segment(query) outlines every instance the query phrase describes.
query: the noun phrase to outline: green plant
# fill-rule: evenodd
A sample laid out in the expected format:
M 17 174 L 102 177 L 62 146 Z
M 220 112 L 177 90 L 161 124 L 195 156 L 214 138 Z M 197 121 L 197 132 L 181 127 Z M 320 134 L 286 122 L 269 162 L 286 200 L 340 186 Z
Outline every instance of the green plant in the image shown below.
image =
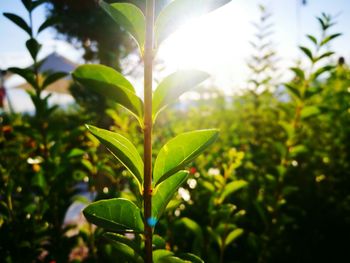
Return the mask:
M 191 16 L 199 15 L 215 9 L 229 2 L 229 0 L 219 1 L 203 1 L 200 6 L 190 0 L 177 0 L 170 3 L 155 17 L 155 0 L 146 0 L 146 15 L 135 5 L 124 3 L 108 4 L 100 0 L 101 7 L 118 23 L 133 36 L 137 43 L 144 62 L 144 103 L 135 93 L 134 88 L 128 80 L 115 70 L 101 65 L 84 65 L 77 68 L 73 74 L 74 79 L 81 84 L 113 100 L 131 113 L 138 120 L 144 136 L 143 160 L 134 144 L 120 134 L 101 129 L 88 125 L 88 129 L 96 136 L 127 169 L 133 176 L 138 187 L 136 204 L 130 200 L 121 198 L 98 201 L 85 208 L 84 215 L 91 222 L 115 234 L 106 233 L 106 236 L 113 240 L 120 248 L 124 247 L 136 262 L 142 261 L 143 255 L 139 255 L 136 248 L 139 238 L 135 238 L 136 243 L 119 234 L 132 231 L 137 237 L 140 233 L 145 242 L 145 254 L 144 258 L 147 263 L 153 262 L 162 262 L 166 260 L 179 260 L 169 251 L 156 250 L 152 253 L 153 233 L 155 225 L 178 187 L 184 182 L 189 174 L 182 169 L 205 149 L 217 139 L 218 130 L 199 130 L 181 134 L 164 145 L 152 165 L 152 134 L 153 126 L 159 113 L 172 103 L 189 88 L 196 86 L 209 77 L 206 73 L 198 71 L 181 71 L 174 73 L 163 80 L 152 94 L 153 70 L 153 60 L 157 50 L 162 42 L 182 23 Z

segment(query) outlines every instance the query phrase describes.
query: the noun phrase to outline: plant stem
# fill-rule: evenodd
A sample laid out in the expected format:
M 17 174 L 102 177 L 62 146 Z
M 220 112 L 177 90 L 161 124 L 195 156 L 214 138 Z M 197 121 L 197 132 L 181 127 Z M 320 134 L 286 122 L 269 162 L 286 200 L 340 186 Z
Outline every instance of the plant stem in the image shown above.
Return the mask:
M 144 219 L 145 237 L 146 263 L 153 263 L 152 252 L 152 226 L 148 225 L 148 221 L 151 217 L 152 203 L 152 130 L 152 90 L 153 68 L 153 49 L 154 27 L 155 0 L 147 0 L 146 5 L 146 36 L 144 56 L 144 128 Z

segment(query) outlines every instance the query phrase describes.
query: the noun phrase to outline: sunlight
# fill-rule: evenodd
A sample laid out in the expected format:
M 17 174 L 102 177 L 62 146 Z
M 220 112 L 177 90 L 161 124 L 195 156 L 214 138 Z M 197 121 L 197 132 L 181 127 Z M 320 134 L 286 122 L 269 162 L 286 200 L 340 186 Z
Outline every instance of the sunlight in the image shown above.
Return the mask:
M 249 37 L 250 32 L 252 31 L 250 23 L 247 18 L 247 11 L 241 6 L 231 3 L 214 12 L 191 21 L 182 27 L 166 41 L 159 51 L 159 58 L 165 61 L 166 70 L 172 71 L 174 70 L 194 68 L 206 71 L 211 74 L 216 84 L 223 86 L 225 91 L 231 88 L 232 83 L 238 84 L 244 81 L 243 77 L 245 68 L 236 61 L 241 61 L 249 54 L 249 47 L 246 41 Z

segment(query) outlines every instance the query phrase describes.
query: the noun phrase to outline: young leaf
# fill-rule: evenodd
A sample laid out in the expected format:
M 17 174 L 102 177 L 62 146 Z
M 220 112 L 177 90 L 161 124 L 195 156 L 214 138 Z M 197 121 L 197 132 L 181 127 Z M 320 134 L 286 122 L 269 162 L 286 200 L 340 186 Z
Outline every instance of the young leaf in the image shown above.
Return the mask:
M 143 162 L 136 148 L 128 139 L 117 133 L 95 127 L 94 126 L 86 125 L 88 129 L 94 136 L 98 138 L 100 142 L 104 144 L 115 157 L 126 167 L 135 178 L 139 185 L 140 189 L 143 182 Z
M 315 59 L 315 63 L 316 62 L 322 59 L 333 55 L 334 53 L 335 55 L 335 52 L 329 51 L 328 51 L 324 53 L 319 56 Z
M 234 230 L 228 234 L 225 240 L 225 247 L 226 247 L 240 236 L 243 234 L 244 230 L 240 228 L 238 228 Z
M 305 78 L 305 76 L 304 71 L 299 68 L 293 67 L 291 68 L 290 68 L 296 75 L 297 76 L 302 80 L 306 79 Z
M 35 80 L 35 76 L 32 70 L 28 69 L 24 69 L 13 67 L 8 69 L 9 71 L 20 76 L 26 80 L 33 88 L 38 88 L 37 84 Z
M 138 44 L 142 53 L 143 53 L 145 38 L 145 18 L 141 10 L 136 6 L 132 4 L 128 3 L 117 3 L 109 4 L 103 1 L 100 1 L 100 6 L 121 26 L 132 35 L 132 36 Z
M 32 30 L 26 22 L 20 17 L 14 14 L 10 13 L 3 13 L 3 15 L 14 23 L 25 31 L 30 35 L 28 36 L 32 36 Z
M 26 46 L 30 54 L 34 61 L 35 60 L 36 60 L 38 53 L 40 50 L 41 46 L 37 41 L 36 39 L 32 38 L 30 38 L 30 39 L 26 41 Z
M 153 119 L 155 120 L 159 112 L 163 110 L 165 107 L 174 102 L 185 92 L 189 89 L 194 87 L 198 85 L 210 76 L 206 73 L 201 71 L 193 70 L 183 70 L 172 74 L 164 79 L 159 85 L 155 91 L 153 97 Z
M 297 86 L 291 83 L 286 83 L 284 84 L 288 91 L 293 95 L 299 99 L 301 99 L 301 96 L 300 91 L 299 91 Z
M 326 44 L 332 40 L 342 35 L 341 33 L 335 33 L 337 34 L 333 34 L 324 38 L 321 43 L 320 46 L 322 46 Z
M 239 190 L 247 186 L 248 184 L 246 181 L 242 180 L 239 180 L 228 183 L 224 188 L 223 191 L 220 196 L 219 202 L 222 203 L 225 199 L 226 198 L 230 195 Z
M 334 70 L 334 66 L 330 65 L 326 65 L 326 66 L 320 68 L 315 72 L 311 75 L 310 79 L 312 80 L 316 80 L 318 77 L 324 73 L 331 71 L 333 68 Z
M 312 41 L 316 46 L 317 44 L 318 43 L 316 38 L 315 37 L 311 35 L 307 35 L 308 39 L 310 39 L 310 41 Z
M 303 46 L 301 46 L 299 47 L 301 51 L 303 51 L 304 54 L 312 61 L 314 60 L 311 50 Z
M 154 263 L 161 262 L 159 261 L 163 258 L 169 257 L 174 255 L 174 253 L 168 250 L 162 249 L 157 249 L 159 250 L 154 250 L 153 253 L 153 259 Z
M 43 89 L 44 89 L 51 84 L 62 78 L 66 76 L 68 74 L 65 72 L 57 72 L 53 73 L 47 76 L 43 83 L 42 88 Z
M 83 211 L 83 213 L 87 220 L 92 223 L 107 230 L 114 232 L 124 232 L 127 230 L 133 230 L 139 232 L 143 232 L 143 222 L 141 214 L 141 210 L 132 202 L 126 199 L 116 198 L 113 199 L 103 200 L 95 202 L 87 206 Z
M 189 0 L 174 0 L 167 5 L 160 13 L 156 20 L 155 27 L 155 36 L 156 48 L 171 34 L 175 31 L 183 24 L 194 17 L 199 16 L 212 11 L 230 2 L 232 0 L 204 0 L 200 1 L 200 5 L 197 1 Z
M 200 130 L 181 134 L 176 137 L 172 139 L 166 144 L 163 147 L 160 151 L 155 161 L 153 177 L 155 186 L 160 183 L 176 172 L 182 169 L 202 152 L 215 141 L 218 137 L 218 130 L 212 129 L 208 130 Z
M 136 95 L 133 87 L 129 81 L 121 74 L 113 69 L 106 66 L 100 65 L 94 65 L 91 64 L 79 66 L 72 74 L 74 79 L 85 87 L 90 89 L 104 96 L 108 99 L 110 99 L 119 104 L 128 110 L 142 123 L 143 115 L 143 103 L 141 99 Z
M 302 119 L 306 119 L 312 117 L 321 113 L 320 108 L 316 106 L 306 106 L 308 107 L 304 107 L 301 112 L 301 117 Z
M 182 259 L 192 263 L 204 263 L 204 261 L 202 259 L 195 255 L 190 253 L 184 253 L 177 255 Z
M 39 33 L 46 29 L 47 28 L 52 26 L 58 22 L 58 18 L 56 17 L 52 17 L 48 19 L 43 22 L 40 26 L 38 30 L 38 34 Z
M 167 205 L 176 191 L 180 186 L 186 179 L 188 176 L 188 172 L 186 171 L 180 171 L 174 175 L 161 183 L 158 186 L 155 190 L 155 193 L 152 200 L 152 217 L 156 219 L 158 219 L 161 215 L 165 209 Z

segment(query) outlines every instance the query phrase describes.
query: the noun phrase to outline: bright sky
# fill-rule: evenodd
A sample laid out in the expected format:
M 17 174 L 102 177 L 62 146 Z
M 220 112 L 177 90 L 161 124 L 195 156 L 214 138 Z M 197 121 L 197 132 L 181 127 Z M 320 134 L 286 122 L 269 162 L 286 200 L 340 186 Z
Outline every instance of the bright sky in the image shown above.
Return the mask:
M 195 20 L 185 25 L 165 42 L 159 52 L 159 56 L 167 64 L 166 72 L 171 72 L 178 69 L 191 68 L 200 69 L 206 71 L 212 75 L 212 83 L 228 92 L 244 86 L 248 71 L 246 65 L 246 61 L 249 57 L 251 50 L 248 43 L 252 38 L 255 31 L 251 23 L 258 20 L 259 16 L 257 5 L 261 3 L 265 4 L 273 16 L 271 21 L 275 22 L 273 39 L 276 45 L 278 55 L 281 59 L 281 66 L 286 68 L 293 65 L 293 61 L 299 56 L 297 45 L 306 42 L 304 35 L 309 33 L 318 35 L 319 31 L 315 16 L 323 12 L 338 16 L 338 23 L 334 29 L 335 32 L 343 32 L 343 36 L 335 41 L 332 47 L 341 55 L 350 60 L 350 0 L 308 0 L 306 6 L 300 6 L 301 0 L 232 0 L 232 2 L 212 13 Z M 30 64 L 30 58 L 24 46 L 27 35 L 6 19 L 0 16 L 0 68 L 5 68 L 11 66 L 26 66 Z M 45 45 L 40 55 L 43 57 L 55 50 L 59 53 L 76 62 L 81 62 L 81 53 L 68 44 L 61 41 L 55 40 L 55 32 L 49 30 L 40 36 L 40 41 Z M 0 0 L 0 12 L 14 12 L 26 18 L 26 13 L 19 0 Z M 44 8 L 38 8 L 35 12 L 36 27 L 44 21 L 45 13 Z M 141 82 L 135 86 L 140 89 Z

